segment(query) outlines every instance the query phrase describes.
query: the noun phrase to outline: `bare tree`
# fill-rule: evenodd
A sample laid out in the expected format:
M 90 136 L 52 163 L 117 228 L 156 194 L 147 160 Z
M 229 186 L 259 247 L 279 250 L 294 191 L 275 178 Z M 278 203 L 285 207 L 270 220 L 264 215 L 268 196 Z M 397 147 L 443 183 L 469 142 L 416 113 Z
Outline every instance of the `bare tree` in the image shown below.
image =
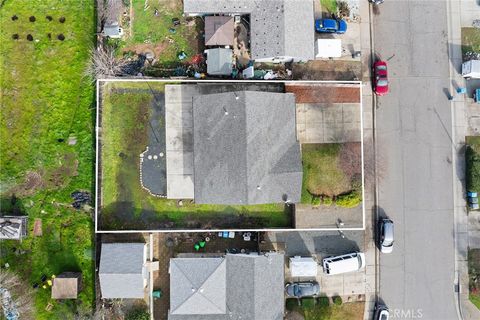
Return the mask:
M 112 77 L 125 75 L 124 68 L 127 66 L 128 62 L 121 58 L 116 58 L 114 49 L 110 46 L 106 45 L 101 45 L 96 48 L 92 48 L 90 52 L 91 60 L 86 69 L 85 75 L 90 77 L 94 80 L 96 79 Z

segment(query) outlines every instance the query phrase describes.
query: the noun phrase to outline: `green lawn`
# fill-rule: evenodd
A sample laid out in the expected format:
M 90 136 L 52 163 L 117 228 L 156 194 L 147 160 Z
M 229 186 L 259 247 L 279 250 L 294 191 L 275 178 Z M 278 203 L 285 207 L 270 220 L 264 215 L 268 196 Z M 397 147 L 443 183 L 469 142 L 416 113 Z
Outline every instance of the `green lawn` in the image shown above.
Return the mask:
M 180 51 L 184 51 L 190 59 L 196 53 L 197 47 L 197 37 L 198 33 L 196 24 L 187 25 L 185 18 L 182 16 L 183 10 L 183 6 L 182 1 L 178 0 L 161 1 L 157 4 L 151 1 L 149 8 L 145 9 L 145 0 L 133 0 L 133 14 L 132 35 L 126 38 L 122 46 L 124 51 L 145 49 L 147 48 L 152 50 L 156 53 L 159 63 L 168 65 L 180 62 L 177 57 Z M 182 23 L 175 27 L 175 34 L 169 31 L 173 26 L 172 19 L 178 18 Z M 160 13 L 155 17 L 155 9 Z
M 304 174 L 303 177 L 303 189 L 302 194 L 304 198 L 308 198 L 308 195 L 325 195 L 331 197 L 351 190 L 351 185 L 349 180 L 341 169 L 338 162 L 338 157 L 341 145 L 339 144 L 304 144 L 302 147 L 302 157 Z
M 336 14 L 337 12 L 338 5 L 337 4 L 337 0 L 320 0 L 321 4 L 322 10 L 327 12 Z
M 302 151 L 303 172 L 302 195 L 301 203 L 317 205 L 321 203 L 325 205 L 332 205 L 332 198 L 336 205 L 349 208 L 358 206 L 361 201 L 361 162 L 360 145 L 350 144 L 302 144 Z
M 185 200 L 182 206 L 178 206 L 176 200 L 169 200 L 153 196 L 141 187 L 139 176 L 139 155 L 144 151 L 147 144 L 149 107 L 153 97 L 151 93 L 143 91 L 131 92 L 127 94 L 112 90 L 116 88 L 141 89 L 149 88 L 145 83 L 123 83 L 106 83 L 102 105 L 102 148 L 101 152 L 102 170 L 102 186 L 103 204 L 101 218 L 102 229 L 108 230 L 114 228 L 126 229 L 177 228 L 205 228 L 220 227 L 225 228 L 244 227 L 289 227 L 291 223 L 289 215 L 284 212 L 283 204 L 275 204 L 247 206 L 199 205 Z M 157 92 L 164 92 L 163 84 L 151 82 L 149 87 Z
M 305 320 L 359 320 L 363 319 L 365 304 L 364 302 L 360 302 L 344 303 L 339 305 L 329 304 L 327 297 L 323 297 L 316 299 L 316 304 L 312 305 L 310 300 L 304 299 L 299 307 L 296 299 L 287 299 L 286 310 L 293 311 L 299 313 L 303 316 Z
M 88 49 L 94 45 L 95 21 L 94 0 L 78 0 L 12 1 L 6 0 L 0 6 L 0 24 L 2 28 L 0 35 L 0 84 L 2 99 L 0 135 L 1 171 L 0 175 L 1 189 L 2 213 L 23 213 L 29 216 L 29 236 L 23 242 L 5 241 L 1 243 L 1 264 L 8 262 L 13 270 L 30 286 L 44 274 L 48 276 L 66 271 L 82 271 L 84 287 L 78 300 L 65 303 L 59 303 L 50 299 L 50 289 L 38 289 L 35 294 L 36 319 L 57 319 L 72 318 L 77 309 L 87 310 L 92 308 L 94 300 L 93 224 L 89 213 L 70 209 L 70 192 L 77 190 L 92 190 L 94 150 L 93 146 L 94 88 L 90 80 L 82 78 L 89 54 Z M 33 237 L 32 232 L 34 218 L 41 218 L 43 223 L 43 237 Z M 24 183 L 26 174 L 36 177 L 36 184 L 31 180 Z M 67 143 L 69 137 L 75 137 L 77 142 L 74 146 Z M 53 304 L 52 312 L 44 311 L 49 302 Z M 56 38 L 62 33 L 66 40 L 61 41 Z M 33 37 L 33 41 L 26 40 L 28 33 Z M 64 23 L 58 22 L 61 17 L 66 18 Z M 35 22 L 28 21 L 34 15 Z M 47 20 L 47 15 L 52 17 L 52 21 Z M 18 198 L 12 200 L 12 193 Z M 18 40 L 12 38 L 16 33 Z
M 463 27 L 465 28 L 461 28 L 462 48 L 462 53 L 464 54 L 468 52 L 473 52 L 480 53 L 480 29 L 472 27 Z
M 469 282 L 469 297 L 470 301 L 474 304 L 480 309 L 480 282 L 479 284 L 480 278 L 480 249 L 470 249 L 468 252 L 468 260 Z

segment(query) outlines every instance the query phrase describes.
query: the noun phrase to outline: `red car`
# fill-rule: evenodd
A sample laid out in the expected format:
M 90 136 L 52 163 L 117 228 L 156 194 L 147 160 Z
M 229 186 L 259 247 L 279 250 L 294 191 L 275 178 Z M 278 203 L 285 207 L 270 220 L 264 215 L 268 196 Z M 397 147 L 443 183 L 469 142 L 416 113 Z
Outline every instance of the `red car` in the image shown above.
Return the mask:
M 387 65 L 385 61 L 383 61 L 379 60 L 374 63 L 373 68 L 374 79 L 373 80 L 373 86 L 374 92 L 378 95 L 383 95 L 387 94 L 389 90 L 388 83 L 388 78 Z

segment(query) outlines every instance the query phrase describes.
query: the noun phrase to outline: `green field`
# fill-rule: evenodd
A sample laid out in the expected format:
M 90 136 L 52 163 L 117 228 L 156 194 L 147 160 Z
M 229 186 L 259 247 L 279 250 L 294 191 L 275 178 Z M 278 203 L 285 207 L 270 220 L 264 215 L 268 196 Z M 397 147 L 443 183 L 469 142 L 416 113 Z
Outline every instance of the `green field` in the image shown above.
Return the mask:
M 248 206 L 199 205 L 189 201 L 184 201 L 182 206 L 178 205 L 177 201 L 152 196 L 140 185 L 139 172 L 139 155 L 145 150 L 147 142 L 150 105 L 153 95 L 145 90 L 150 89 L 161 93 L 165 90 L 162 83 L 127 83 L 123 82 L 104 84 L 102 104 L 102 143 L 101 147 L 102 178 L 101 182 L 102 194 L 101 225 L 102 230 L 123 229 L 206 228 L 220 227 L 224 228 L 273 227 L 290 227 L 290 215 L 284 212 L 283 204 L 275 204 Z M 129 89 L 129 92 L 121 92 L 116 89 Z
M 70 193 L 76 190 L 92 191 L 94 150 L 93 145 L 94 87 L 90 79 L 84 79 L 83 75 L 90 49 L 94 45 L 95 15 L 93 0 L 78 0 L 10 1 L 1 1 L 0 9 L 1 41 L 0 52 L 1 124 L 0 133 L 1 171 L 0 175 L 2 214 L 25 214 L 29 216 L 29 236 L 21 243 L 11 240 L 1 242 L 1 264 L 8 262 L 11 270 L 16 271 L 29 286 L 40 281 L 41 275 L 57 275 L 64 271 L 82 271 L 84 288 L 77 300 L 61 303 L 50 299 L 50 289 L 36 289 L 35 296 L 36 319 L 71 319 L 77 311 L 86 312 L 92 308 L 94 301 L 93 223 L 89 212 L 73 210 L 70 206 Z M 36 217 L 42 219 L 44 235 L 37 237 L 32 236 L 33 222 Z M 51 311 L 44 310 L 49 302 L 54 306 Z M 60 34 L 64 36 L 64 41 L 57 40 Z M 69 138 L 77 143 L 69 146 Z M 26 39 L 29 34 L 33 42 Z M 58 20 L 63 17 L 63 24 Z

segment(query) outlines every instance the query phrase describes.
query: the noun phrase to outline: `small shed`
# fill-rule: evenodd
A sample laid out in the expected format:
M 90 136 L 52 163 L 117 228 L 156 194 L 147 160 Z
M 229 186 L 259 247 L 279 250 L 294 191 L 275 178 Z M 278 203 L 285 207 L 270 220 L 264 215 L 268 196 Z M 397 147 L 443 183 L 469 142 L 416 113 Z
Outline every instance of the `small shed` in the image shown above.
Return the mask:
M 341 57 L 342 53 L 342 48 L 341 39 L 317 39 L 317 51 L 316 58 L 337 58 Z
M 233 53 L 232 49 L 226 48 L 215 48 L 213 49 L 209 49 L 205 51 L 207 55 L 207 74 L 212 75 L 223 75 L 227 76 L 232 74 L 233 62 Z
M 205 16 L 205 46 L 233 46 L 234 42 L 234 18 L 229 16 Z
M 304 257 L 296 256 L 290 258 L 290 269 L 292 277 L 315 277 L 317 274 L 318 263 L 311 257 Z
M 123 35 L 123 29 L 119 26 L 118 22 L 113 22 L 115 23 L 107 24 L 105 25 L 103 29 L 103 36 L 113 38 L 121 38 Z
M 81 289 L 81 281 L 82 277 L 81 273 L 77 272 L 64 272 L 53 279 L 52 291 L 51 295 L 52 299 L 77 299 L 78 294 Z

